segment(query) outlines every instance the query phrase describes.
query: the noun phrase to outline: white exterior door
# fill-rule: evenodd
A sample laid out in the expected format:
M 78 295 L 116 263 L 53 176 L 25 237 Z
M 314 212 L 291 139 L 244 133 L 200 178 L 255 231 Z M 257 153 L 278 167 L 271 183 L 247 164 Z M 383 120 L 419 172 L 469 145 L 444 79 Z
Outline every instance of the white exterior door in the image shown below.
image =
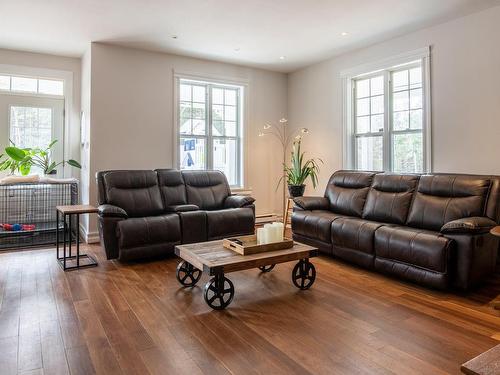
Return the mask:
M 10 140 L 18 147 L 45 147 L 53 140 L 57 139 L 59 141 L 53 146 L 51 160 L 58 162 L 63 161 L 64 149 L 64 99 L 13 94 L 0 94 L 0 153 L 4 153 L 4 148 L 10 145 Z M 57 167 L 57 177 L 63 177 L 63 166 Z M 43 171 L 37 170 L 32 170 L 32 173 L 43 173 Z

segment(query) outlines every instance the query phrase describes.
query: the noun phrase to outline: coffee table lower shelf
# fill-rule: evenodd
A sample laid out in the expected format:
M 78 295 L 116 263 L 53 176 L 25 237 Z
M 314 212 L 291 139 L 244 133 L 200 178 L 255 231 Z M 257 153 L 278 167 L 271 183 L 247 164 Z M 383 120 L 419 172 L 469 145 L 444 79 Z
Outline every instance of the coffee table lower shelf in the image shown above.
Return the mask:
M 263 272 L 270 272 L 277 264 L 292 261 L 298 261 L 292 272 L 292 283 L 301 290 L 308 290 L 313 284 L 317 273 L 314 266 L 308 259 L 318 255 L 318 249 L 296 242 L 293 248 L 243 256 L 224 247 L 222 241 L 212 241 L 207 242 L 176 246 L 175 252 L 182 260 L 177 267 L 176 276 L 178 281 L 185 287 L 194 287 L 200 279 L 203 272 L 213 276 L 206 284 L 204 288 L 204 298 L 208 306 L 216 310 L 223 310 L 232 302 L 235 292 L 234 284 L 226 277 L 227 273 L 250 269 L 258 268 Z

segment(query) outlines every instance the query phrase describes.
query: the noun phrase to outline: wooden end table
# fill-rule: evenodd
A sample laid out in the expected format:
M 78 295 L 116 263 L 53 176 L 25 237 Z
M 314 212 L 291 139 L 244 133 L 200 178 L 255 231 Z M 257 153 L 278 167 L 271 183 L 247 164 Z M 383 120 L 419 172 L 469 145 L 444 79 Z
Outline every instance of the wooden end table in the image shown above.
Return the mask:
M 292 272 L 292 283 L 301 290 L 309 289 L 315 281 L 316 273 L 314 265 L 308 259 L 318 255 L 318 249 L 307 245 L 296 242 L 293 247 L 289 249 L 272 251 L 244 256 L 224 247 L 222 240 L 214 241 L 175 246 L 175 254 L 184 260 L 177 267 L 176 277 L 181 284 L 186 287 L 194 287 L 199 280 L 203 271 L 213 277 L 206 284 L 204 288 L 204 299 L 211 308 L 221 310 L 227 307 L 231 302 L 234 296 L 234 284 L 224 275 L 228 273 L 255 268 L 259 268 L 263 272 L 270 272 L 276 264 L 292 261 L 298 261 Z
M 495 236 L 500 237 L 500 226 L 497 226 L 492 229 L 491 229 L 490 233 Z M 493 305 L 494 309 L 500 310 L 500 300 L 497 299 L 492 302 L 492 307 Z
M 73 270 L 88 267 L 93 267 L 98 265 L 97 261 L 91 255 L 85 254 L 80 254 L 79 218 L 80 214 L 86 214 L 97 213 L 97 208 L 90 205 L 67 205 L 65 206 L 56 206 L 56 249 L 58 262 L 64 271 Z M 76 240 L 76 255 L 72 255 L 72 216 L 76 216 L 76 225 L 77 229 Z M 60 218 L 61 214 L 63 219 L 63 257 L 60 256 L 60 243 L 59 228 Z M 68 252 L 65 250 L 68 246 Z

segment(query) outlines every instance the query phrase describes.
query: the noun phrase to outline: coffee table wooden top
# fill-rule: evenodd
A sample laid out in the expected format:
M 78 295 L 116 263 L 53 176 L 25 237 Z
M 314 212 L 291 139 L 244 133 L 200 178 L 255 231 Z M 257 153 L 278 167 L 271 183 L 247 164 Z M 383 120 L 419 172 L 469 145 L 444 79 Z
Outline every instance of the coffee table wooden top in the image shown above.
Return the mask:
M 97 208 L 91 205 L 64 205 L 60 206 L 56 206 L 56 208 L 60 213 L 65 214 L 79 214 L 94 213 L 98 212 Z
M 318 251 L 316 248 L 296 242 L 292 248 L 288 249 L 272 251 L 244 256 L 224 247 L 222 240 L 213 241 L 175 246 L 175 254 L 191 264 L 198 269 L 213 275 L 221 272 L 226 273 L 255 268 L 266 265 L 281 263 L 313 257 L 318 255 Z

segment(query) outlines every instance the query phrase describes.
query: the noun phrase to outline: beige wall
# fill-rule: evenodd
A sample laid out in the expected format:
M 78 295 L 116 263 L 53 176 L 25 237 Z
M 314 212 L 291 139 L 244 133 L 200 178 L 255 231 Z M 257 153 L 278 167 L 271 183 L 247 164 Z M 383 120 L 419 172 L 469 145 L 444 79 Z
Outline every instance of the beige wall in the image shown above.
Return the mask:
M 173 113 L 174 71 L 194 73 L 198 75 L 218 76 L 248 81 L 248 122 L 246 128 L 247 169 L 245 187 L 251 189 L 257 201 L 257 213 L 281 212 L 280 193 L 273 190 L 280 172 L 280 152 L 274 139 L 258 137 L 258 131 L 266 121 L 277 120 L 286 115 L 287 78 L 285 74 L 239 66 L 160 53 L 150 52 L 96 43 L 92 43 L 90 57 L 91 74 L 90 93 L 90 163 L 88 172 L 90 177 L 90 193 L 88 199 L 90 203 L 96 203 L 96 187 L 93 179 L 97 171 L 111 169 L 147 169 L 173 167 L 173 140 L 174 128 Z M 93 224 L 89 231 L 95 231 Z
M 289 75 L 288 88 L 288 104 L 290 124 L 295 127 L 307 126 L 312 132 L 304 141 L 304 147 L 312 156 L 322 158 L 325 162 L 321 175 L 320 186 L 314 191 L 308 183 L 308 193 L 322 194 L 327 180 L 332 172 L 342 167 L 342 86 L 340 71 L 431 45 L 432 135 L 432 150 L 433 172 L 485 173 L 500 174 L 500 149 L 498 145 L 500 137 L 500 52 L 499 44 L 500 26 L 500 6 L 484 11 L 347 54 L 300 70 Z

